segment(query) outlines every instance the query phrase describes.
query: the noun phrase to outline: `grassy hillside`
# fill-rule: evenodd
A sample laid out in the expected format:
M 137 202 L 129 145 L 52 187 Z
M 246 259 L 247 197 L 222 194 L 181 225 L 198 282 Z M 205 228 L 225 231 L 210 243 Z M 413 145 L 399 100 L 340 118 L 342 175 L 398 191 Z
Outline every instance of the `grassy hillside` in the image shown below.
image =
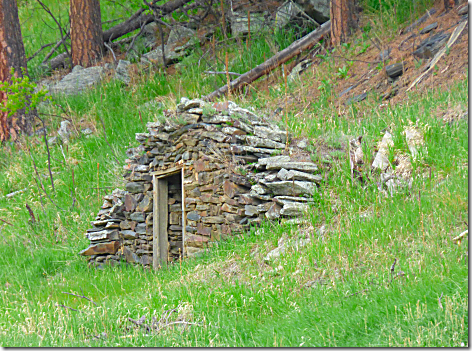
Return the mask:
M 84 235 L 107 193 L 123 185 L 121 175 L 128 147 L 137 145 L 133 137 L 166 108 L 172 108 L 181 96 L 197 97 L 213 90 L 217 78 L 203 76 L 204 67 L 198 67 L 198 50 L 179 64 L 174 75 L 165 75 L 158 72 L 135 72 L 130 88 L 111 80 L 80 96 L 58 99 L 41 110 L 50 131 L 56 130 L 62 118 L 70 118 L 78 131 L 88 126 L 94 132 L 89 138 L 80 133 L 67 144 L 52 146 L 50 152 L 54 191 L 48 171 L 48 154 L 41 136 L 26 137 L 18 143 L 8 143 L 0 147 L 0 274 L 0 346 L 130 346 L 379 346 L 468 346 L 468 237 L 458 245 L 451 239 L 468 228 L 468 119 L 459 118 L 468 107 L 468 74 L 449 81 L 449 90 L 434 87 L 410 92 L 397 104 L 385 104 L 374 95 L 354 105 L 337 105 L 335 90 L 345 79 L 337 75 L 339 63 L 330 55 L 285 90 L 281 75 L 273 75 L 271 83 L 236 100 L 239 104 L 254 106 L 267 115 L 289 100 L 290 110 L 278 117 L 283 124 L 286 117 L 295 137 L 309 137 L 314 159 L 322 168 L 324 180 L 304 224 L 266 223 L 210 249 L 204 257 L 183 261 L 156 272 L 123 266 L 98 270 L 87 268 L 86 260 L 77 253 L 89 244 Z M 349 139 L 363 134 L 363 149 L 367 165 L 373 161 L 377 144 L 387 127 L 396 145 L 390 152 L 409 154 L 403 130 L 413 124 L 423 133 L 427 150 L 412 166 L 412 186 L 387 197 L 378 191 L 375 173 L 364 185 L 351 179 L 347 145 Z M 268 57 L 276 40 L 280 46 L 288 45 L 290 38 L 254 38 L 252 54 L 235 45 L 229 49 L 238 72 L 263 61 L 264 52 Z M 312 241 L 302 248 L 290 248 L 278 258 L 268 262 L 263 260 L 283 236 L 295 239 L 308 232 Z M 153 317 L 175 323 L 152 334 L 127 319 L 137 320 L 143 315 L 147 325 Z M 352 56 L 371 40 L 359 33 L 343 53 Z M 138 106 L 156 98 L 165 104 L 160 110 L 139 110 Z M 381 33 L 387 25 L 383 22 L 371 30 Z M 381 22 L 372 2 L 372 20 Z M 37 222 L 32 223 L 26 204 L 33 210 Z M 312 100 L 310 86 L 320 94 Z M 20 193 L 7 199 L 6 194 L 25 189 Z M 48 195 L 39 189 L 42 182 Z M 385 33 L 384 40 L 395 40 Z

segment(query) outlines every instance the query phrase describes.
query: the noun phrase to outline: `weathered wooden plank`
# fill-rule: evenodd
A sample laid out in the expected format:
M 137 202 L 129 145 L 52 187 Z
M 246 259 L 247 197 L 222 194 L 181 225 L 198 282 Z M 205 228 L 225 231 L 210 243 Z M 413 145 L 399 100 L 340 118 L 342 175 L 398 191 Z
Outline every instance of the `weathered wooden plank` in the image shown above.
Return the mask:
M 182 258 L 186 256 L 186 247 L 185 243 L 186 229 L 186 217 L 187 219 L 185 208 L 185 198 L 184 177 L 184 167 L 182 167 L 181 174 L 181 179 L 182 179 L 181 183 L 182 187 L 182 254 Z
M 158 249 L 159 263 L 162 267 L 167 264 L 168 256 L 167 252 L 168 248 L 168 235 L 167 231 L 168 223 L 168 183 L 167 179 L 163 178 L 161 179 L 157 179 L 158 187 L 157 192 L 158 190 Z
M 158 188 L 156 176 L 153 175 L 153 270 L 157 270 L 159 266 L 158 247 L 158 195 L 157 190 Z
M 182 167 L 174 167 L 164 170 L 160 170 L 149 173 L 152 175 L 157 177 L 155 178 L 161 178 L 166 177 L 173 174 L 180 172 L 181 168 Z

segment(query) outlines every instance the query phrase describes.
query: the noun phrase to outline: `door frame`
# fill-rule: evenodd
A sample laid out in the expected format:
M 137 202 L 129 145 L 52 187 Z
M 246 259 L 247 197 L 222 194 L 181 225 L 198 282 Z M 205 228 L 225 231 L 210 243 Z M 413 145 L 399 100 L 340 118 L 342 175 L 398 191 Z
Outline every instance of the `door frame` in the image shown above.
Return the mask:
M 182 256 L 185 257 L 186 253 L 185 241 L 186 231 L 185 193 L 184 188 L 184 166 L 179 167 L 173 167 L 166 170 L 151 172 L 153 185 L 153 269 L 156 270 L 167 265 L 168 259 L 168 235 L 167 231 L 168 223 L 168 177 L 176 174 L 181 173 L 182 201 L 182 245 L 183 249 Z

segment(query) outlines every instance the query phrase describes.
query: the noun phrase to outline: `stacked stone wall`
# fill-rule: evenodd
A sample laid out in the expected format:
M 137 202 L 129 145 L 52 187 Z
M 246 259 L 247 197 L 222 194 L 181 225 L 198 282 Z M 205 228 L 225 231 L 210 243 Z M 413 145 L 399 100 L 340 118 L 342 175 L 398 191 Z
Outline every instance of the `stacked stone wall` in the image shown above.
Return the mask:
M 258 224 L 265 219 L 275 219 L 299 216 L 309 210 L 309 205 L 321 179 L 317 168 L 306 151 L 293 145 L 287 132 L 231 102 L 208 104 L 200 100 L 190 100 L 183 98 L 176 111 L 166 112 L 165 121 L 158 121 L 147 124 L 148 132 L 136 134 L 136 140 L 142 145 L 128 150 L 124 176 L 127 182 L 124 190 L 116 189 L 111 195 L 105 196 L 102 208 L 86 234 L 92 244 L 82 252 L 93 265 L 115 264 L 126 261 L 152 267 L 153 255 L 153 174 L 176 173 L 169 177 L 168 211 L 168 261 L 196 255 L 210 245 L 232 234 L 246 231 L 250 225 Z M 183 223 L 182 201 L 187 222 Z M 183 193 L 180 172 L 183 172 Z

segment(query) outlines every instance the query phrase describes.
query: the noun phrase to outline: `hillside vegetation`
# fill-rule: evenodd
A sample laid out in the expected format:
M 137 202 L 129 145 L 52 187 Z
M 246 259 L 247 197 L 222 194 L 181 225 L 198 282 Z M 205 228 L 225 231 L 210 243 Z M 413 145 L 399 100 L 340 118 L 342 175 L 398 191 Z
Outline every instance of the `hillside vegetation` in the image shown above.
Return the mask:
M 204 256 L 178 262 L 156 272 L 125 265 L 92 270 L 78 253 L 89 244 L 84 234 L 103 202 L 103 196 L 124 185 L 122 174 L 127 148 L 136 146 L 135 133 L 144 132 L 146 123 L 172 108 L 184 96 L 194 98 L 211 92 L 222 83 L 219 77 L 203 74 L 205 67 L 199 65 L 203 47 L 168 69 L 140 71 L 135 67 L 130 87 L 111 79 L 79 96 L 57 97 L 39 110 L 53 136 L 63 118 L 69 118 L 77 131 L 88 127 L 94 132 L 89 136 L 79 133 L 68 143 L 51 146 L 49 156 L 42 136 L 36 135 L 0 146 L 0 333 L 1 347 L 47 347 L 266 346 L 384 347 L 389 346 L 468 347 L 468 235 L 461 240 L 452 239 L 468 229 L 468 116 L 463 117 L 468 107 L 467 32 L 450 50 L 429 79 L 407 93 L 404 88 L 390 103 L 372 91 L 365 100 L 349 105 L 338 93 L 361 78 L 365 70 L 379 71 L 378 81 L 385 80 L 382 64 L 369 66 L 339 58 L 369 62 L 380 53 L 371 38 L 377 38 L 385 45 L 401 41 L 397 33 L 432 6 L 431 1 L 418 1 L 416 8 L 401 6 L 402 1 L 366 1 L 362 21 L 364 32 L 356 32 L 349 43 L 331 52 L 320 52 L 311 68 L 286 87 L 280 70 L 259 81 L 244 95 L 232 97 L 241 106 L 253 106 L 260 115 L 272 116 L 284 128 L 286 123 L 295 138 L 307 138 L 315 162 L 320 166 L 324 179 L 310 211 L 300 223 L 268 222 L 210 248 Z M 393 165 L 396 156 L 411 154 L 403 131 L 413 125 L 423 134 L 425 149 L 412 161 L 411 184 L 392 193 L 379 190 L 381 178 L 369 170 L 387 128 L 395 144 L 388 152 Z M 248 51 L 244 43 L 235 41 L 227 47 L 231 61 L 230 71 L 243 73 L 274 54 L 274 48 L 285 48 L 296 37 L 291 35 L 255 36 Z M 37 12 L 30 16 L 34 2 L 25 2 L 20 6 L 27 56 L 40 47 L 39 31 L 45 26 Z M 349 160 L 349 140 L 363 135 L 364 182 L 352 178 Z M 311 241 L 304 247 L 288 247 L 280 256 L 267 261 L 265 256 L 285 239 L 296 239 L 308 233 Z M 406 87 L 419 75 L 422 64 L 413 62 L 402 83 Z M 102 2 L 103 21 L 120 16 L 112 2 Z M 39 58 L 29 62 L 31 75 L 40 80 Z M 65 1 L 45 1 L 54 9 L 66 13 Z M 151 331 L 137 324 L 151 324 L 154 316 L 163 328 Z M 159 108 L 137 108 L 150 100 L 163 103 Z M 53 189 L 48 167 L 48 157 L 52 168 Z M 448 16 L 433 19 L 453 22 Z M 34 213 L 34 222 L 25 205 Z M 225 56 L 224 48 L 216 55 Z

